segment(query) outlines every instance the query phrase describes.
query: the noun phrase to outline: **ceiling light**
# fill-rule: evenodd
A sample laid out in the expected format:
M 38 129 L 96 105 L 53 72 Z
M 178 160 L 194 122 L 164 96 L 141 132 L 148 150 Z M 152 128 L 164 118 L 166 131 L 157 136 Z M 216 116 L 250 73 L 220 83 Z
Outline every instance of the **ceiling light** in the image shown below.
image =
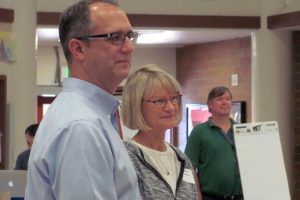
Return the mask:
M 56 97 L 56 94 L 43 94 L 40 96 L 45 97 Z
M 41 38 L 56 39 L 57 41 L 58 37 L 58 29 L 56 28 L 38 28 L 37 30 L 37 34 L 38 38 Z
M 154 30 L 137 30 L 137 31 L 139 34 L 139 36 L 137 40 L 137 44 L 156 44 L 163 43 L 167 41 L 171 41 L 175 39 L 176 37 L 176 35 L 174 31 L 155 30 Z

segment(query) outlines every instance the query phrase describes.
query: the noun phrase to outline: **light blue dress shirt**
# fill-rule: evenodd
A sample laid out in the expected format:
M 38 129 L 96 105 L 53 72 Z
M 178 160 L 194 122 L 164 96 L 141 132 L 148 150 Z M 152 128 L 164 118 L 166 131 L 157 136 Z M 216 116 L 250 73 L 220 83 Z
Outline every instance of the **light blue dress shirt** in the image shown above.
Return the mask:
M 36 135 L 29 160 L 29 166 L 27 178 L 27 184 L 25 196 L 25 200 L 114 200 L 118 199 L 123 200 L 137 200 L 141 199 L 138 187 L 137 177 L 132 164 L 125 148 L 117 132 L 112 124 L 111 116 L 114 114 L 118 106 L 118 102 L 114 97 L 98 87 L 85 81 L 73 78 L 68 78 L 64 80 L 64 89 L 57 97 L 48 110 L 40 125 Z

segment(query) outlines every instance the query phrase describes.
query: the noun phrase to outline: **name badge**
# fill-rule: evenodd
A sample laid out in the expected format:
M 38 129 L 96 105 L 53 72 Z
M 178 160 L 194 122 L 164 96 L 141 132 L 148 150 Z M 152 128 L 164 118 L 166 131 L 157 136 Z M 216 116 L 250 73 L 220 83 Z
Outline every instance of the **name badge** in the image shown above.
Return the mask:
M 183 175 L 183 181 L 190 183 L 195 184 L 195 182 L 192 170 L 190 169 L 185 169 Z

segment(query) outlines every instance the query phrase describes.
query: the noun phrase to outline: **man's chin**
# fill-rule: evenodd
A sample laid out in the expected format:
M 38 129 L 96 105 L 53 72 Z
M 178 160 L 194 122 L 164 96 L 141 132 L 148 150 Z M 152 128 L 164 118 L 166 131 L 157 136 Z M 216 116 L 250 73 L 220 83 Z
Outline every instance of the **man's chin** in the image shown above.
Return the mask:
M 231 115 L 230 111 L 229 113 L 227 112 L 221 112 L 217 114 L 220 116 L 227 117 Z
M 116 77 L 119 81 L 120 83 L 128 77 L 129 73 L 128 71 L 123 71 L 125 72 L 121 71 L 123 72 L 119 72 Z
M 122 81 L 128 77 L 130 68 L 130 65 L 125 63 L 119 63 L 117 67 L 114 68 L 114 76 L 120 80 L 121 81 Z
M 126 78 L 128 77 L 129 73 L 129 66 L 128 68 L 124 68 L 120 69 L 121 70 L 117 73 L 119 73 L 121 77 Z
M 130 69 L 130 64 L 129 64 L 125 62 L 123 63 L 119 63 L 117 69 L 116 67 L 117 70 L 124 71 L 125 72 L 126 70 L 128 74 Z

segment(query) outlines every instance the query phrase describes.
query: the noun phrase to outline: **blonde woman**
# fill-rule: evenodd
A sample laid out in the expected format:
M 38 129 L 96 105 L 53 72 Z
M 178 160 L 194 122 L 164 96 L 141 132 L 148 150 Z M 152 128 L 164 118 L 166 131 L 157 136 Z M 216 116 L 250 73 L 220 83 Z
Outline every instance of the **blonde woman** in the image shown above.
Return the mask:
M 197 179 L 194 175 L 193 167 L 188 157 L 175 147 L 165 142 L 165 131 L 178 125 L 181 119 L 182 111 L 180 85 L 174 78 L 161 69 L 154 65 L 149 65 L 138 70 L 129 76 L 123 91 L 121 110 L 121 115 L 124 123 L 128 128 L 140 130 L 132 139 L 124 142 L 137 174 L 142 198 L 149 200 L 168 199 L 187 200 L 201 199 Z

